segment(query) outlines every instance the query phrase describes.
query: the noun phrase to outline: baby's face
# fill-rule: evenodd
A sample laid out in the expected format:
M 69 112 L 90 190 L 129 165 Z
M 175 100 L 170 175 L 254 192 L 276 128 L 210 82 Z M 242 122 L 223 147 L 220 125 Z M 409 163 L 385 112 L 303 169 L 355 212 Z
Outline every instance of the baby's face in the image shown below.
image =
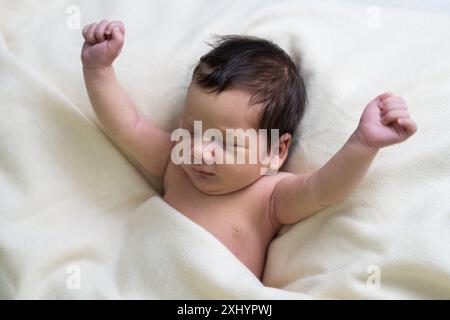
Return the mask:
M 210 194 L 225 194 L 241 189 L 255 182 L 262 176 L 261 172 L 264 167 L 259 160 L 255 161 L 249 161 L 249 155 L 253 152 L 258 155 L 262 146 L 267 140 L 261 140 L 254 144 L 245 139 L 245 143 L 237 143 L 237 139 L 226 139 L 226 129 L 253 129 L 258 132 L 260 106 L 256 105 L 248 106 L 250 94 L 240 90 L 227 90 L 218 95 L 206 92 L 198 87 L 195 83 L 191 83 L 187 94 L 185 106 L 180 121 L 180 128 L 189 130 L 191 134 L 191 164 L 180 164 L 194 184 L 200 191 Z M 194 143 L 194 121 L 201 121 L 202 135 L 207 129 L 214 128 L 222 131 L 223 139 L 211 142 L 211 139 L 204 139 L 197 144 Z M 222 153 L 224 160 L 227 155 L 235 160 L 232 164 L 225 160 L 219 163 L 207 164 L 217 157 Z M 238 153 L 245 156 L 245 164 L 237 164 L 236 158 Z M 194 164 L 194 155 L 201 160 L 201 164 Z M 227 146 L 234 147 L 233 152 L 227 151 Z

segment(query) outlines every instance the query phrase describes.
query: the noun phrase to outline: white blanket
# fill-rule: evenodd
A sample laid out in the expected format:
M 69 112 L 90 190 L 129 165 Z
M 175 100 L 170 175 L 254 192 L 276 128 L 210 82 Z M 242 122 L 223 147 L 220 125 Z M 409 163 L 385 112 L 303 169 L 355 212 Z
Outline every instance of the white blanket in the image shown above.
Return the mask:
M 231 298 L 246 299 L 357 298 L 450 298 L 450 136 L 447 131 L 450 120 L 450 13 L 439 8 L 422 10 L 347 2 L 263 1 L 117 1 L 9 1 L 0 1 L 0 298 Z M 347 199 L 292 227 L 284 227 L 270 247 L 263 285 L 213 236 L 164 202 L 157 194 L 158 185 L 128 157 L 119 151 L 101 131 L 85 92 L 79 56 L 82 40 L 77 24 L 77 9 L 81 14 L 80 26 L 103 18 L 123 20 L 127 28 L 125 49 L 116 63 L 118 77 L 139 107 L 140 112 L 167 130 L 173 129 L 182 106 L 192 67 L 201 54 L 209 50 L 205 42 L 214 34 L 251 34 L 272 39 L 293 54 L 295 48 L 302 56 L 302 65 L 309 93 L 308 110 L 300 128 L 301 143 L 288 169 L 294 172 L 305 172 L 320 167 L 338 150 L 355 127 L 365 104 L 376 95 L 388 90 L 404 97 L 419 128 L 418 133 L 405 143 L 382 149 L 360 187 Z

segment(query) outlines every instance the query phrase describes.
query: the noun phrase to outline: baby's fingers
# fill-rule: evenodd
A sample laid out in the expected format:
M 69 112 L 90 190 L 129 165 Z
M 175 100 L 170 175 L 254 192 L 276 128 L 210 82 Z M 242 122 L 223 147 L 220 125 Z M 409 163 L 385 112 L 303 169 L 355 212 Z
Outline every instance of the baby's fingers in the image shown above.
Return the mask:
M 84 26 L 83 30 L 82 31 L 82 35 L 85 40 L 87 40 L 86 37 L 86 32 L 88 28 L 90 25 L 91 24 Z
M 94 24 L 89 24 L 85 26 L 82 31 L 83 38 L 87 41 L 90 42 L 89 37 L 88 39 L 88 34 L 89 28 Z
M 94 32 L 94 36 L 96 40 L 97 43 L 100 43 L 104 41 L 105 39 L 105 29 L 108 23 L 108 21 L 106 20 L 102 20 L 96 27 Z
M 399 118 L 397 121 L 398 124 L 405 129 L 405 130 L 409 137 L 417 131 L 417 124 L 410 118 Z
M 112 50 L 112 52 L 114 52 L 118 55 L 120 52 L 124 42 L 124 36 L 119 27 L 114 27 L 112 31 L 111 39 L 112 40 L 108 41 L 108 49 Z
M 105 33 L 107 36 L 111 36 L 113 31 L 114 27 L 118 27 L 119 29 L 122 33 L 123 35 L 125 32 L 125 28 L 122 22 L 120 21 L 111 21 L 113 22 L 109 22 L 105 29 Z
M 405 104 L 397 103 L 392 103 L 394 104 L 383 105 L 383 106 L 380 113 L 381 117 L 383 117 L 389 112 L 393 110 L 404 109 L 402 110 L 407 110 L 407 106 Z
M 406 103 L 404 99 L 400 97 L 396 96 L 391 96 L 382 100 L 382 107 L 384 107 L 395 104 L 402 104 L 406 106 Z
M 381 101 L 382 101 L 387 98 L 390 97 L 394 96 L 393 95 L 393 93 L 391 92 L 385 92 L 385 93 L 378 95 L 377 98 L 378 99 Z
M 94 44 L 96 43 L 96 39 L 94 34 L 97 24 L 98 23 L 92 23 L 94 24 L 89 25 L 85 33 L 85 38 L 90 44 Z
M 407 110 L 405 109 L 393 109 L 385 114 L 381 119 L 381 122 L 384 124 L 388 124 L 395 121 L 400 118 L 409 118 L 409 114 Z

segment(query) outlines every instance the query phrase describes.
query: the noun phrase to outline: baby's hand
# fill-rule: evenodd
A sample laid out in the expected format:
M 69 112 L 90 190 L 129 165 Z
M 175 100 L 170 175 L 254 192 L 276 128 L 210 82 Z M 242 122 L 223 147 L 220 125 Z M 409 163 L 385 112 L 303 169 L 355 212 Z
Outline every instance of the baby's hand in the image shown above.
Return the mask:
M 395 96 L 391 93 L 384 93 L 372 100 L 365 108 L 362 115 L 357 129 L 356 134 L 360 141 L 369 147 L 375 148 L 379 148 L 402 142 L 414 134 L 417 130 L 417 124 L 410 118 L 405 101 L 400 97 Z
M 108 22 L 107 20 L 102 20 L 99 24 L 95 23 L 85 26 L 82 32 L 85 41 L 82 48 L 81 57 L 84 68 L 95 69 L 111 66 L 113 62 L 120 53 L 123 46 L 125 30 L 124 25 L 119 21 Z

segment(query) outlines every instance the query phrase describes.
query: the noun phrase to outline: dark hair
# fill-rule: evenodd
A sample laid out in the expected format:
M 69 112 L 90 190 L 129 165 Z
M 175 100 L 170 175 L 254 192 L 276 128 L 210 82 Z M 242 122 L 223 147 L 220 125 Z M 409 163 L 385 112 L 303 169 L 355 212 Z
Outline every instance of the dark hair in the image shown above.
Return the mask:
M 210 93 L 218 94 L 228 89 L 237 88 L 247 90 L 252 96 L 248 105 L 262 104 L 261 116 L 259 125 L 260 129 L 268 129 L 268 136 L 270 142 L 270 129 L 279 129 L 280 136 L 285 133 L 290 133 L 293 139 L 292 144 L 296 144 L 295 132 L 304 114 L 307 96 L 304 82 L 300 74 L 299 66 L 294 63 L 286 52 L 274 43 L 264 39 L 248 36 L 229 35 L 218 37 L 218 41 L 214 44 L 208 44 L 214 48 L 201 57 L 193 73 L 192 79 L 203 89 Z

